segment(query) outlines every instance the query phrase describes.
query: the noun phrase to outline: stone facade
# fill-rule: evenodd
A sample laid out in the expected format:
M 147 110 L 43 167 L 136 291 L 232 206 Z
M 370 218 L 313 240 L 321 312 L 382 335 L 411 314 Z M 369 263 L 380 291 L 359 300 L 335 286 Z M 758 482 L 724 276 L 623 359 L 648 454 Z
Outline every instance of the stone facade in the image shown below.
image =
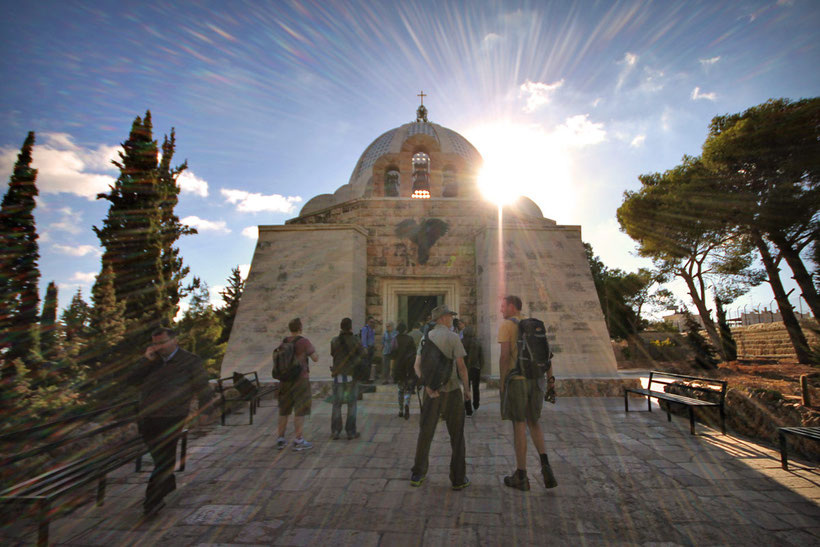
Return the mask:
M 324 194 L 308 201 L 299 216 L 280 226 L 263 226 L 222 368 L 223 377 L 233 371 L 259 370 L 263 379 L 270 378 L 271 352 L 286 333 L 288 319 L 302 317 L 305 335 L 314 342 L 321 359 L 312 369 L 312 378 L 329 377 L 329 342 L 343 317 L 351 317 L 357 331 L 370 314 L 379 321 L 378 335 L 386 322 L 409 318 L 410 299 L 437 299 L 458 312 L 460 318 L 477 327 L 485 349 L 485 376 L 498 376 L 498 344 L 494 342 L 501 319 L 498 309 L 504 294 L 518 294 L 524 302 L 523 314 L 540 318 L 548 325 L 558 378 L 615 377 L 616 365 L 582 243 L 580 226 L 561 226 L 543 217 L 535 203 L 524 197 L 502 210 L 481 198 L 474 181 L 481 157 L 465 139 L 451 130 L 427 122 L 425 117 L 385 133 L 367 148 L 354 169 L 350 182 L 332 194 Z M 418 173 L 412 157 L 421 152 L 429 158 L 429 199 L 411 199 Z M 395 198 L 385 196 L 388 178 L 394 189 Z

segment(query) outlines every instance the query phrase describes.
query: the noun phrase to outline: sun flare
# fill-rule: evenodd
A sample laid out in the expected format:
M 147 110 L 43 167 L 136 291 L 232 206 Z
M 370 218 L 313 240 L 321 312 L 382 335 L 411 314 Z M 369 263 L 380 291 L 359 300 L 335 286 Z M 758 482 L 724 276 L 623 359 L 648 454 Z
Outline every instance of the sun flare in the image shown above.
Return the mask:
M 475 144 L 484 159 L 484 164 L 478 178 L 478 185 L 485 199 L 499 205 L 511 204 L 520 196 L 526 196 L 536 202 L 546 217 L 554 219 L 558 216 L 568 218 L 575 206 L 576 196 L 571 182 L 569 152 L 556 135 L 547 132 L 541 127 L 507 123 L 478 126 L 468 133 L 470 141 Z

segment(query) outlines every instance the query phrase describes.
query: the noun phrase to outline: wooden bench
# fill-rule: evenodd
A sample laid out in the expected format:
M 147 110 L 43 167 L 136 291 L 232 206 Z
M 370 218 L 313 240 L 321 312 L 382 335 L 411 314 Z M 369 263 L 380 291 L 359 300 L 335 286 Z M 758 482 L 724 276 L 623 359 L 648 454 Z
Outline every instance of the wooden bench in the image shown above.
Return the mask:
M 69 457 L 67 461 L 50 463 L 46 471 L 0 491 L 0 504 L 26 504 L 35 508 L 38 527 L 38 545 L 47 545 L 52 514 L 52 502 L 63 495 L 97 481 L 96 502 L 99 507 L 104 503 L 107 473 L 125 465 L 135 463 L 135 471 L 140 471 L 142 457 L 149 451 L 138 434 L 91 451 L 84 448 L 79 449 L 80 457 Z M 20 461 L 51 452 L 57 448 L 81 441 L 90 439 L 129 425 L 136 422 L 136 402 L 101 409 L 28 429 L 3 434 L 0 440 L 9 441 L 25 439 L 39 433 L 58 431 L 69 423 L 82 421 L 103 413 L 133 407 L 133 414 L 123 419 L 118 419 L 91 430 L 75 435 L 70 435 L 36 448 L 12 455 L 1 460 L 4 469 Z M 181 436 L 182 443 L 179 470 L 184 471 L 188 429 L 183 429 Z
M 629 412 L 628 401 L 630 392 L 646 397 L 648 411 L 652 411 L 651 401 L 652 397 L 670 403 L 677 403 L 687 406 L 690 424 L 690 434 L 695 435 L 695 424 L 694 409 L 711 407 L 719 409 L 722 434 L 726 434 L 725 421 L 725 399 L 727 388 L 727 382 L 722 380 L 669 373 L 661 371 L 650 371 L 647 389 L 637 388 L 624 388 L 624 397 L 625 411 Z M 674 384 L 706 394 L 711 400 L 705 400 L 667 392 L 668 388 Z M 668 421 L 671 421 L 671 409 L 668 405 L 666 409 Z M 653 390 L 653 386 L 662 386 L 663 391 Z
M 256 371 L 244 373 L 238 372 L 244 379 L 248 380 L 255 389 L 255 392 L 251 394 L 243 394 L 234 384 L 234 377 L 232 376 L 217 379 L 217 387 L 220 397 L 221 423 L 224 427 L 226 424 L 226 416 L 228 412 L 227 403 L 237 401 L 249 403 L 249 425 L 253 425 L 253 416 L 254 416 L 263 396 L 272 393 L 279 388 L 275 385 L 270 385 L 262 386 L 258 377 L 258 373 Z M 235 388 L 240 395 L 233 397 L 228 397 L 224 392 L 231 387 Z
M 786 439 L 786 435 L 792 435 L 820 441 L 820 427 L 778 427 L 778 433 L 781 456 L 781 465 L 783 469 L 788 470 L 787 444 Z

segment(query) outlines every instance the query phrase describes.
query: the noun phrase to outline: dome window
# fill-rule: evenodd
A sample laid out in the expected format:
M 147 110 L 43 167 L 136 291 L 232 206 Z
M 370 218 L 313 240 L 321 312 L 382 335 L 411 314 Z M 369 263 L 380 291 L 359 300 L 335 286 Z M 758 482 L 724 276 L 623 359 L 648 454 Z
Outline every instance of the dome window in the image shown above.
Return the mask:
M 425 152 L 418 152 L 413 155 L 412 160 L 413 171 L 412 172 L 413 187 L 412 198 L 421 199 L 427 199 L 431 198 L 430 189 L 429 174 L 430 158 Z
M 400 197 L 400 175 L 398 170 L 394 168 L 391 168 L 386 172 L 384 186 L 384 195 L 387 197 Z
M 446 198 L 453 198 L 458 196 L 458 181 L 456 175 L 456 173 L 452 167 L 446 167 L 443 172 L 443 191 L 442 196 Z

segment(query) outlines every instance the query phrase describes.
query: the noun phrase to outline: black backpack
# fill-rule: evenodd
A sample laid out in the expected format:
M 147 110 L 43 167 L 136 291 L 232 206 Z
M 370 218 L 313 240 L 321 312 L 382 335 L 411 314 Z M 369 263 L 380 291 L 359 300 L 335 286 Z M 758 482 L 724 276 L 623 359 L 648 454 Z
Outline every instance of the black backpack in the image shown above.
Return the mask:
M 453 367 L 453 360 L 448 358 L 429 338 L 429 331 L 425 335 L 421 342 L 422 347 L 421 352 L 421 385 L 426 386 L 435 391 L 441 388 L 451 378 Z
M 519 333 L 517 342 L 518 354 L 516 367 L 526 378 L 536 379 L 545 377 L 551 367 L 552 354 L 550 350 L 546 335 L 546 328 L 543 322 L 534 318 L 528 318 L 517 321 Z
M 302 367 L 297 358 L 295 344 L 303 337 L 297 336 L 292 340 L 288 342 L 286 337 L 281 344 L 273 351 L 273 366 L 272 375 L 274 379 L 288 382 L 296 380 L 300 375 L 302 371 Z

